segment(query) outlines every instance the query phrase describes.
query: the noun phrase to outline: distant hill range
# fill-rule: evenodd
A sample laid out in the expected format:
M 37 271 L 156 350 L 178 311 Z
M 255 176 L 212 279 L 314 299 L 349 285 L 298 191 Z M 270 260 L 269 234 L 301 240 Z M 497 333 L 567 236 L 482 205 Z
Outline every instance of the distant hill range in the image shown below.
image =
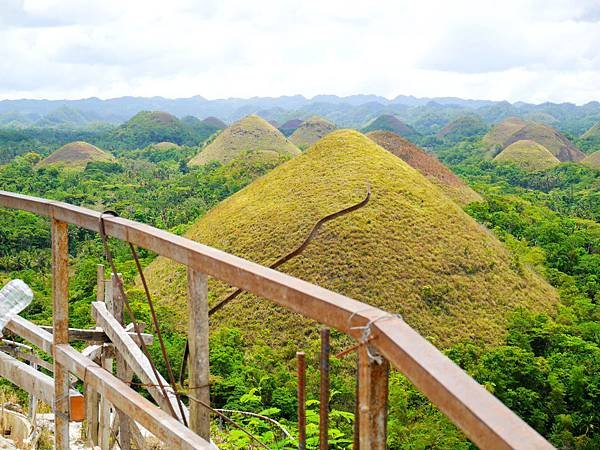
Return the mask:
M 87 127 L 103 123 L 117 125 L 125 122 L 141 111 L 165 111 L 179 118 L 190 116 L 202 119 L 210 117 L 226 123 L 232 123 L 250 114 L 257 114 L 269 121 L 284 124 L 291 119 L 303 119 L 317 115 L 334 123 L 339 127 L 350 127 L 361 129 L 380 116 L 388 114 L 393 115 L 422 134 L 433 136 L 453 121 L 468 114 L 474 114 L 489 126 L 512 116 L 553 126 L 573 136 L 580 136 L 600 121 L 600 102 L 592 102 L 579 106 L 569 103 L 545 103 L 537 105 L 522 102 L 514 103 L 483 100 L 469 100 L 451 97 L 421 98 L 410 96 L 398 96 L 392 99 L 370 95 L 357 95 L 342 97 L 331 95 L 319 95 L 312 98 L 297 96 L 238 98 L 210 100 L 197 96 L 186 98 L 170 99 L 162 97 L 123 97 L 103 100 L 98 98 L 74 100 L 0 100 L 0 126 L 23 127 Z M 214 120 L 206 125 L 215 126 Z

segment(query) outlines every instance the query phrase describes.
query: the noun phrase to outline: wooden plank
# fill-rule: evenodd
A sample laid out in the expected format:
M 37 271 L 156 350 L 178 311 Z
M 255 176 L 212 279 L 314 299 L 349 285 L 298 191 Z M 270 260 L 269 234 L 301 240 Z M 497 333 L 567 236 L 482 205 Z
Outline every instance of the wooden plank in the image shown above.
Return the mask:
M 52 256 L 52 289 L 53 311 L 53 351 L 57 344 L 68 344 L 68 231 L 68 224 L 53 218 L 51 222 Z M 54 399 L 53 410 L 55 417 L 55 450 L 69 450 L 69 403 L 68 399 L 69 385 L 69 373 L 61 364 L 56 361 L 56 356 L 53 352 L 54 364 Z
M 9 331 L 13 334 L 22 337 L 41 349 L 46 353 L 50 355 L 52 354 L 52 334 L 46 331 L 29 321 L 19 316 L 15 316 L 6 324 L 5 329 Z
M 53 373 L 54 368 L 53 364 L 43 360 L 35 354 L 14 346 L 10 345 L 0 345 L 0 350 L 11 355 L 16 358 L 24 360 L 41 367 Z
M 113 289 L 113 295 L 112 310 L 109 311 L 120 325 L 124 327 L 124 299 L 119 288 L 119 282 L 122 283 L 122 275 L 112 273 L 111 277 Z M 120 410 L 117 411 L 119 422 L 119 446 L 121 450 L 131 450 L 131 439 L 130 422 L 127 414 Z M 132 377 L 132 373 L 129 369 L 123 356 L 120 352 L 116 352 L 116 373 L 118 378 L 128 383 Z
M 166 444 L 166 448 L 214 450 L 208 442 L 194 433 L 177 420 L 138 394 L 124 383 L 90 360 L 84 357 L 69 345 L 57 345 L 56 351 L 58 361 L 66 366 L 71 372 L 91 386 L 104 396 L 117 408 L 127 413 L 130 418 L 149 430 L 160 440 Z
M 21 388 L 49 405 L 53 405 L 55 397 L 54 388 L 54 379 L 40 372 L 31 366 L 20 361 L 6 353 L 0 351 L 0 375 Z M 67 402 L 70 407 L 71 415 L 69 420 L 76 421 L 81 421 L 84 419 L 83 406 L 83 396 L 75 390 L 70 389 L 68 395 Z
M 69 341 L 84 341 L 90 343 L 110 343 L 110 339 L 102 329 L 89 329 L 69 328 L 68 332 L 69 334 Z M 152 345 L 153 341 L 153 334 L 142 333 L 142 338 L 147 345 Z M 137 333 L 130 331 L 129 334 L 136 344 L 140 346 Z M 52 327 L 46 326 L 39 326 L 44 330 L 50 333 L 52 332 Z
M 370 358 L 366 345 L 361 345 L 358 350 L 358 441 L 360 450 L 385 450 L 387 438 L 387 411 L 389 364 L 384 358 L 380 364 Z
M 146 357 L 116 320 L 108 311 L 105 304 L 101 302 L 92 302 L 92 315 L 97 324 L 103 328 L 105 332 L 110 338 L 117 351 L 124 356 L 126 362 L 132 368 L 134 372 L 146 386 L 147 390 L 160 407 L 167 411 L 171 408 L 175 411 L 177 418 L 180 418 L 179 408 L 177 402 L 175 394 L 169 385 L 159 373 L 159 380 L 154 376 L 150 363 Z M 167 399 L 163 395 L 161 389 L 158 387 L 159 381 L 164 385 L 168 395 Z M 187 409 L 183 408 L 187 416 Z
M 383 311 L 352 299 L 273 270 L 179 236 L 122 218 L 105 217 L 105 228 L 108 235 L 130 242 L 172 259 L 193 269 L 270 300 L 297 313 L 360 339 L 360 330 L 351 328 L 363 326 L 383 316 L 388 318 L 372 323 L 373 346 L 414 384 L 480 447 L 504 449 L 553 449 L 547 441 L 403 321 L 388 315 Z M 63 203 L 0 191 L 0 205 L 52 217 L 98 232 L 100 213 Z
M 210 441 L 210 410 L 195 400 L 195 398 L 206 404 L 210 404 L 209 371 L 209 342 L 208 289 L 208 276 L 188 269 L 188 318 L 189 366 L 189 389 L 191 393 L 189 410 L 190 416 L 189 425 L 191 429 L 206 440 Z

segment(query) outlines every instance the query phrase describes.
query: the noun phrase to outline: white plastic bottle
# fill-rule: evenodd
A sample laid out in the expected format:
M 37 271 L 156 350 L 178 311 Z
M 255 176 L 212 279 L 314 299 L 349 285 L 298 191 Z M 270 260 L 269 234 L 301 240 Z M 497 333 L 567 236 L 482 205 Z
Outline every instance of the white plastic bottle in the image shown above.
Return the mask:
M 19 279 L 15 279 L 6 284 L 0 291 L 0 333 L 4 328 L 4 327 L 13 317 L 17 315 L 30 304 L 33 298 L 33 293 L 29 286 L 26 283 Z

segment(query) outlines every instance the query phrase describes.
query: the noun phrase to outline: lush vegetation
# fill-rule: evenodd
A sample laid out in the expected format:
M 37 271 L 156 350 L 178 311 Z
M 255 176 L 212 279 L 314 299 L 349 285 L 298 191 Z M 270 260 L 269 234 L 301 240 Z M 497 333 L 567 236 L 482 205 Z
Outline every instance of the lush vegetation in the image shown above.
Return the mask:
M 357 212 L 359 226 L 345 224 L 333 226 L 298 260 L 281 269 L 365 300 L 375 298 L 382 285 L 362 284 L 353 264 L 342 267 L 351 274 L 332 282 L 329 276 L 316 276 L 333 262 L 372 256 L 363 239 L 372 232 L 371 242 L 390 242 L 391 235 L 420 245 L 409 250 L 385 248 L 371 260 L 387 261 L 380 267 L 370 264 L 377 276 L 404 279 L 408 274 L 384 272 L 397 262 L 385 260 L 390 255 L 412 265 L 405 268 L 413 276 L 424 246 L 448 245 L 446 260 L 459 261 L 460 270 L 482 271 L 473 260 L 489 257 L 470 244 L 452 244 L 450 237 L 478 242 L 485 240 L 494 250 L 494 263 L 513 278 L 542 276 L 558 290 L 561 302 L 556 309 L 531 311 L 524 302 L 513 305 L 503 329 L 498 330 L 482 319 L 486 304 L 473 304 L 471 319 L 495 335 L 490 341 L 442 328 L 437 334 L 458 333 L 456 339 L 435 338 L 436 319 L 447 323 L 449 281 L 436 278 L 436 272 L 458 270 L 452 266 L 436 267 L 421 279 L 434 280 L 416 290 L 398 285 L 417 306 L 405 313 L 409 321 L 413 312 L 426 321 L 418 325 L 436 344 L 446 344 L 446 353 L 495 395 L 561 449 L 600 449 L 600 278 L 600 170 L 569 162 L 541 171 L 526 171 L 515 166 L 482 159 L 485 150 L 477 138 L 466 139 L 451 147 L 439 143 L 436 154 L 485 198 L 466 207 L 466 212 L 489 229 L 512 251 L 507 255 L 486 232 L 465 225 L 467 217 L 448 201 L 434 199 L 416 173 L 379 154 L 356 135 L 331 137 L 341 146 L 337 153 L 331 140 L 319 150 L 319 157 L 306 164 L 307 154 L 277 170 L 282 180 L 269 187 L 280 205 L 269 204 L 264 196 L 252 204 L 252 194 L 265 186 L 265 179 L 214 210 L 214 206 L 282 162 L 249 157 L 243 152 L 229 163 L 188 167 L 187 162 L 199 149 L 165 134 L 158 137 L 185 145 L 169 148 L 132 144 L 117 152 L 115 161 L 91 162 L 81 172 L 36 166 L 41 157 L 64 143 L 80 139 L 108 149 L 117 148 L 110 131 L 62 131 L 55 129 L 0 131 L 0 157 L 6 164 L 0 167 L 0 189 L 47 197 L 100 210 L 112 209 L 124 216 L 182 234 L 188 232 L 235 251 L 263 263 L 270 262 L 302 238 L 317 218 L 363 196 L 365 170 L 376 194 L 383 185 L 388 195 L 374 196 L 370 208 Z M 303 349 L 308 357 L 308 432 L 310 449 L 317 444 L 318 385 L 316 332 L 279 346 L 252 337 L 275 329 L 261 317 L 249 328 L 257 332 L 249 338 L 240 320 L 221 320 L 211 337 L 211 397 L 216 407 L 260 413 L 277 420 L 293 437 L 285 439 L 283 429 L 259 419 L 235 413 L 231 416 L 272 448 L 294 448 L 296 417 L 294 350 Z M 0 209 L 0 283 L 12 278 L 23 278 L 37 295 L 25 314 L 35 322 L 49 324 L 51 316 L 48 220 L 26 213 Z M 473 445 L 400 374 L 393 372 L 390 381 L 389 448 L 468 449 Z M 94 297 L 96 264 L 102 261 L 101 245 L 97 235 L 70 227 L 70 263 L 74 269 L 70 287 L 71 326 L 91 326 L 89 303 Z M 332 358 L 331 449 L 350 448 L 352 439 L 354 399 L 353 356 L 343 359 Z M 110 244 L 127 283 L 132 304 L 140 320 L 151 322 L 127 247 L 115 241 Z M 168 303 L 160 312 L 172 364 L 179 366 L 185 341 Z M 216 215 L 234 211 L 235 202 L 254 205 L 251 214 L 270 218 L 270 222 L 252 228 L 251 217 L 218 227 Z M 246 448 L 253 444 L 244 433 L 214 423 L 215 439 L 223 449 Z M 339 185 L 338 195 L 318 203 L 312 202 L 344 176 L 353 180 Z M 228 307 L 240 319 L 244 307 L 259 300 L 246 297 Z M 315 174 L 310 193 L 303 194 L 300 183 L 307 173 Z M 349 342 L 333 332 L 334 351 L 343 349 Z M 374 231 L 378 217 L 387 217 L 394 226 Z M 264 303 L 251 305 L 279 320 L 281 310 L 263 310 Z M 356 239 L 357 244 L 338 252 L 339 240 Z M 156 256 L 141 250 L 143 266 L 151 265 Z M 440 240 L 434 219 L 445 225 L 447 235 Z M 228 288 L 221 286 L 212 291 L 213 302 Z M 407 222 L 408 214 L 424 216 L 416 222 Z M 218 233 L 237 238 L 218 241 Z M 178 290 L 184 286 L 176 280 L 170 288 Z M 2 379 L 0 387 L 5 390 L 10 385 Z M 160 362 L 158 348 L 151 349 Z M 527 293 L 535 296 L 536 284 Z

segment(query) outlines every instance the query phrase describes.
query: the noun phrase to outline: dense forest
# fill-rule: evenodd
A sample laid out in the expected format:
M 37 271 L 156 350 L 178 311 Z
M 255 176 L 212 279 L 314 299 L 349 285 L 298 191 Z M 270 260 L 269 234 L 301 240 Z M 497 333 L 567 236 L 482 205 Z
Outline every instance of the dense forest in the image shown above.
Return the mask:
M 432 137 L 422 139 L 428 149 L 485 198 L 465 207 L 465 211 L 497 236 L 511 250 L 514 267 L 532 267 L 560 292 L 561 303 L 555 315 L 535 314 L 520 308 L 511 313 L 503 345 L 486 347 L 469 341 L 454 346 L 445 353 L 479 382 L 560 449 L 600 449 L 600 186 L 600 170 L 570 161 L 542 171 L 526 171 L 513 164 L 499 163 L 481 157 L 484 151 L 480 137 L 453 135 L 451 140 Z M 224 164 L 218 163 L 189 167 L 186 163 L 217 130 L 176 120 L 157 132 L 149 117 L 137 115 L 133 125 L 103 126 L 85 131 L 50 128 L 0 129 L 0 189 L 54 199 L 99 210 L 113 209 L 123 216 L 180 234 L 213 207 L 286 159 L 263 161 L 242 156 Z M 283 362 L 271 346 L 254 347 L 251 353 L 240 349 L 241 332 L 235 328 L 222 328 L 212 334 L 210 345 L 211 373 L 211 400 L 216 407 L 254 412 L 271 417 L 292 433 L 296 433 L 296 383 L 293 362 Z M 0 282 L 19 277 L 31 286 L 36 297 L 23 316 L 42 324 L 51 324 L 50 275 L 50 233 L 48 221 L 32 214 L 4 209 L 0 211 Z M 393 371 L 390 382 L 389 448 L 471 449 L 473 445 L 400 374 Z M 70 263 L 74 270 L 70 285 L 70 326 L 91 327 L 90 303 L 95 297 L 96 265 L 103 262 L 101 241 L 96 234 L 70 227 Z M 331 449 L 349 448 L 352 443 L 354 378 L 348 375 L 355 365 L 352 357 L 341 360 L 333 358 L 330 439 Z M 114 161 L 89 162 L 83 171 L 37 166 L 41 158 L 64 143 L 82 139 L 113 152 Z M 125 244 L 113 241 L 111 245 L 139 320 L 152 323 L 141 291 L 136 285 L 136 269 Z M 315 448 L 318 436 L 318 383 L 317 344 L 308 349 L 308 447 Z M 279 429 L 255 418 L 236 415 L 235 419 L 271 448 L 294 448 L 294 440 L 284 439 Z M 252 441 L 241 431 L 215 425 L 214 431 L 223 449 L 249 447 Z M 170 329 L 164 329 L 169 354 L 175 367 L 180 365 L 186 337 Z M 156 257 L 151 252 L 139 250 L 144 267 Z M 179 144 L 164 150 L 151 145 L 164 140 Z M 0 388 L 11 391 L 11 384 L 1 379 Z M 158 356 L 156 343 L 150 350 Z

